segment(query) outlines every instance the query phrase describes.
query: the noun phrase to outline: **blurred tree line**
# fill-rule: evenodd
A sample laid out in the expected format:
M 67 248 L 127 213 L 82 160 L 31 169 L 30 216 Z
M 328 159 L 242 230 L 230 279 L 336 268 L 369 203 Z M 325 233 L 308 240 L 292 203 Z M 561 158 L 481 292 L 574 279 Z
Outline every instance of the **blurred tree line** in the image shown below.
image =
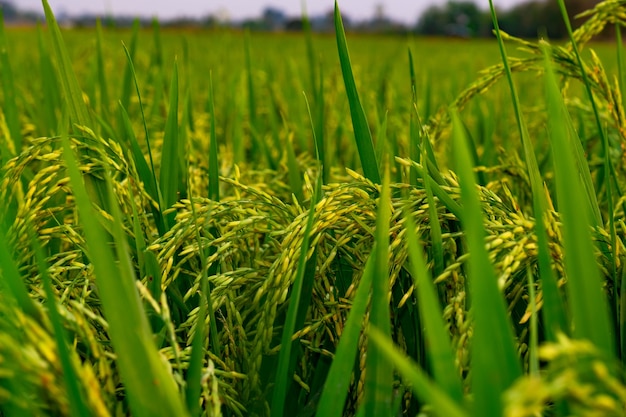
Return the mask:
M 493 27 L 490 11 L 479 8 L 474 2 L 466 0 L 451 0 L 442 6 L 430 6 L 420 17 L 415 28 L 418 34 L 432 36 L 486 37 L 491 36 Z M 506 10 L 496 10 L 501 29 L 514 36 L 526 38 L 535 38 L 540 34 L 544 34 L 553 39 L 563 38 L 567 36 L 566 28 L 561 15 L 557 0 L 529 0 Z M 595 6 L 600 0 L 566 0 L 566 6 L 573 26 L 577 27 L 582 23 L 581 19 L 573 18 L 578 14 Z

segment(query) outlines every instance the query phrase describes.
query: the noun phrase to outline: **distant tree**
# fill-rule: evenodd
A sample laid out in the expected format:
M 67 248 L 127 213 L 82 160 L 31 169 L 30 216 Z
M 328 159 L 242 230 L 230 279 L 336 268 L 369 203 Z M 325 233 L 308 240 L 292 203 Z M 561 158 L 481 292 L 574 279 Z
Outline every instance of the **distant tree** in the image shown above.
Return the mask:
M 289 31 L 302 31 L 304 28 L 304 22 L 302 18 L 290 18 L 292 19 L 288 19 L 285 25 L 285 29 Z
M 262 20 L 268 29 L 275 30 L 283 29 L 285 24 L 287 20 L 286 15 L 283 11 L 277 8 L 272 7 L 268 7 L 264 9 L 262 16 Z
M 486 25 L 488 25 L 484 12 L 473 1 L 450 1 L 443 6 L 431 6 L 422 14 L 417 23 L 416 30 L 420 34 L 433 36 L 434 35 L 461 36 L 465 37 L 476 36 L 484 34 Z
M 558 39 L 567 37 L 566 27 L 560 9 L 556 0 L 538 1 L 540 0 L 532 0 L 520 4 L 504 12 L 498 13 L 499 24 L 503 30 L 512 35 L 525 38 L 535 38 L 540 35 L 544 34 L 553 39 Z M 600 0 L 571 0 L 566 3 L 568 14 L 574 28 L 579 26 L 585 21 L 580 19 L 575 19 L 576 15 L 595 6 Z
M 387 20 L 384 4 L 382 3 L 378 3 L 375 5 L 374 16 L 374 20 L 380 21 Z
M 11 3 L 7 1 L 3 0 L 0 0 L 0 9 L 2 10 L 3 18 L 8 21 L 12 20 L 18 17 L 19 16 L 19 12 L 17 8 Z

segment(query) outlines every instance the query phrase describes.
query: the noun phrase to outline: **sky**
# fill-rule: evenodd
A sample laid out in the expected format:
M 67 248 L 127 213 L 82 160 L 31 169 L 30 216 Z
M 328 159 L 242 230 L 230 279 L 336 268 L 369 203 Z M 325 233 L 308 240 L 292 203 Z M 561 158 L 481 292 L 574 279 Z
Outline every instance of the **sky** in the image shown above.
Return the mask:
M 55 14 L 67 13 L 71 15 L 78 15 L 86 13 L 124 15 L 152 17 L 156 16 L 162 19 L 177 17 L 202 17 L 209 14 L 222 13 L 227 13 L 230 18 L 238 20 L 243 18 L 260 16 L 264 8 L 268 6 L 276 7 L 283 10 L 290 16 L 297 16 L 301 14 L 302 6 L 302 0 L 48 0 Z M 393 19 L 407 23 L 414 23 L 422 11 L 431 5 L 443 5 L 448 0 L 339 0 L 339 6 L 343 13 L 353 19 L 360 20 L 369 18 L 373 16 L 377 3 L 382 5 L 386 15 Z M 311 16 L 327 12 L 334 7 L 334 0 L 308 0 L 307 5 L 307 12 Z M 20 9 L 42 11 L 41 0 L 9 0 Z M 496 6 L 507 8 L 522 0 L 493 0 Z M 488 0 L 473 0 L 483 8 L 488 8 Z

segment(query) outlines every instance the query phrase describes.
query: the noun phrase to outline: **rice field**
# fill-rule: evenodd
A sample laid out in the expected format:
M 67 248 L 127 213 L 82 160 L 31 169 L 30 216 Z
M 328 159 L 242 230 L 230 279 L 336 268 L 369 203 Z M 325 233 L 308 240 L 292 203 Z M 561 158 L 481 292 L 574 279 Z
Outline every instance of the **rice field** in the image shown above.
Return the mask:
M 113 416 L 622 416 L 626 413 L 625 356 L 625 170 L 626 117 L 623 92 L 626 80 L 620 28 L 626 21 L 624 1 L 607 0 L 588 13 L 588 21 L 562 41 L 514 39 L 496 29 L 496 40 L 418 39 L 345 33 L 337 7 L 334 35 L 162 29 L 156 21 L 151 28 L 60 29 L 45 0 L 46 26 L 0 30 L 0 416 Z M 606 27 L 615 29 L 615 42 L 595 43 L 593 38 Z

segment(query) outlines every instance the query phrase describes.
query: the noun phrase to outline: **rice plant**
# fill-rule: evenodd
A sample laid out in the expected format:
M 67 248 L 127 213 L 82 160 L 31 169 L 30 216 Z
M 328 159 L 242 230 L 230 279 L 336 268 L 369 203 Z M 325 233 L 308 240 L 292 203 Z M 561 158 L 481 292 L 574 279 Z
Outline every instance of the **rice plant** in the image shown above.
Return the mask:
M 585 13 L 580 29 L 570 30 L 564 3 L 560 2 L 571 35 L 566 43 L 515 39 L 500 30 L 493 7 L 494 35 L 478 76 L 461 71 L 466 55 L 446 56 L 446 62 L 460 61 L 449 82 L 435 76 L 437 60 L 426 60 L 428 48 L 441 49 L 443 41 L 385 39 L 347 35 L 335 5 L 335 37 L 242 34 L 230 32 L 180 34 L 153 24 L 152 28 L 61 30 L 45 0 L 46 28 L 5 29 L 0 18 L 1 117 L 0 136 L 0 415 L 325 416 L 429 415 L 448 416 L 622 416 L 626 412 L 624 302 L 624 142 L 626 136 L 620 27 L 626 22 L 623 1 L 607 0 Z M 589 44 L 607 25 L 616 27 L 617 44 Z M 385 66 L 372 68 L 371 49 L 387 52 Z M 206 39 L 215 43 L 215 56 L 206 56 Z M 279 54 L 267 45 L 282 45 Z

